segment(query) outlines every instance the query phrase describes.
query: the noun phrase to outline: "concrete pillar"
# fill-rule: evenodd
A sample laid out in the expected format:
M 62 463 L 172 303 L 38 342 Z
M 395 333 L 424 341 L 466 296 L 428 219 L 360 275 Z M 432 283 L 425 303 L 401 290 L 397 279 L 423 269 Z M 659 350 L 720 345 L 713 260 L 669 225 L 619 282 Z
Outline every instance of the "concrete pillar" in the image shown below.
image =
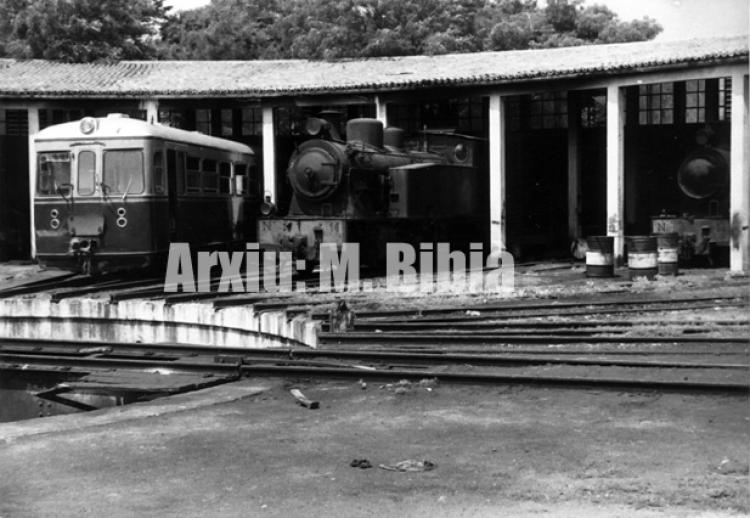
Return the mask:
M 567 96 L 568 112 L 568 128 L 567 137 L 568 159 L 567 169 L 568 185 L 568 229 L 569 239 L 573 240 L 580 237 L 579 216 L 580 178 L 580 168 L 579 129 L 580 125 L 579 116 L 579 107 L 578 96 L 576 92 L 569 91 Z
M 275 145 L 275 128 L 273 107 L 267 106 L 262 108 L 262 127 L 263 149 L 263 179 L 264 199 L 268 197 L 270 202 L 276 203 L 276 168 Z
M 35 222 L 34 203 L 34 199 L 36 188 L 36 156 L 34 144 L 34 136 L 40 131 L 39 114 L 39 107 L 27 107 L 28 127 L 28 137 L 29 189 L 30 217 L 30 255 L 32 259 L 36 258 Z
M 384 128 L 388 127 L 387 120 L 387 105 L 380 97 L 376 95 L 375 98 L 376 118 L 382 122 Z
M 159 102 L 157 99 L 145 99 L 140 101 L 139 105 L 139 109 L 146 111 L 146 121 L 152 124 L 156 124 L 159 120 L 158 116 Z
M 624 189 L 625 179 L 624 156 L 625 97 L 625 91 L 614 84 L 607 87 L 606 134 L 606 144 L 607 152 L 606 167 L 607 235 L 614 237 L 614 253 L 616 263 L 622 263 L 624 251 Z
M 490 212 L 489 216 L 490 236 L 490 250 L 506 250 L 505 192 L 505 177 L 506 173 L 505 152 L 505 129 L 506 101 L 500 94 L 491 94 L 489 100 L 489 166 Z
M 750 241 L 748 237 L 750 217 L 750 173 L 748 165 L 748 140 L 750 136 L 748 129 L 748 77 L 743 70 L 732 74 L 731 111 L 730 192 L 730 269 L 735 272 L 750 271 Z

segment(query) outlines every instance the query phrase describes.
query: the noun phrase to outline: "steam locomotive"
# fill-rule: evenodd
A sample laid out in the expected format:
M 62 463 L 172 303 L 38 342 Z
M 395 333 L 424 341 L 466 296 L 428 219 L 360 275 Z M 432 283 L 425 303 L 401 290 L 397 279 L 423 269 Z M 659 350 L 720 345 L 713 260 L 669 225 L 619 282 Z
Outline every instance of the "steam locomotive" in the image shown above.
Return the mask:
M 42 263 L 79 271 L 86 274 L 155 266 L 166 259 L 170 242 L 186 242 L 196 248 L 209 248 L 253 239 L 259 200 L 259 188 L 253 151 L 247 145 L 134 119 L 117 113 L 103 118 L 86 117 L 81 120 L 48 127 L 37 134 L 34 140 L 36 166 L 33 221 L 37 259 Z
M 482 239 L 476 235 L 478 212 L 482 206 L 478 162 L 480 139 L 446 130 L 424 131 L 421 149 L 405 149 L 403 129 L 392 127 L 384 128 L 380 120 L 363 118 L 349 120 L 346 125 L 346 141 L 341 138 L 333 125 L 324 119 L 309 118 L 304 129 L 312 138 L 302 143 L 290 158 L 286 174 L 293 193 L 288 212 L 283 218 L 273 214 L 273 206 L 266 205 L 258 222 L 258 239 L 261 247 L 268 250 L 291 251 L 294 259 L 304 259 L 309 270 L 319 261 L 320 243 L 334 243 L 339 247 L 346 242 L 360 243 L 360 256 L 372 266 L 384 264 L 386 242 L 418 243 L 440 241 L 450 242 L 455 248 L 468 248 L 469 241 Z
M 682 262 L 688 262 L 702 257 L 710 264 L 727 259 L 730 239 L 729 208 L 729 154 L 727 150 L 712 145 L 710 141 L 711 132 L 707 130 L 699 130 L 695 137 L 697 146 L 687 154 L 677 170 L 677 185 L 682 195 L 678 204 L 652 218 L 652 232 L 656 234 L 667 233 L 677 233 L 680 239 L 679 250 L 679 257 Z

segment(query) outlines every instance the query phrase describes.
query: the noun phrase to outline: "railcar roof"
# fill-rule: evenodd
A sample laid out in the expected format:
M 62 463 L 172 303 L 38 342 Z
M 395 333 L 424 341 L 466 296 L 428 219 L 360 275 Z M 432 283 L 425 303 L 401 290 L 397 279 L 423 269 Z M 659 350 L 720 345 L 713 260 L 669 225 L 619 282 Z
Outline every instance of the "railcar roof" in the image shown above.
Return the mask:
M 121 138 L 140 138 L 153 137 L 182 142 L 188 144 L 216 148 L 231 152 L 247 154 L 255 154 L 250 147 L 240 143 L 206 135 L 198 132 L 187 131 L 159 124 L 152 124 L 138 119 L 134 119 L 123 116 L 112 116 L 96 118 L 97 124 L 96 130 L 89 134 L 82 133 L 80 127 L 80 120 L 50 126 L 42 130 L 35 136 L 35 140 L 45 141 L 52 140 L 86 139 Z
M 656 41 L 529 50 L 328 61 L 290 60 L 224 61 L 126 61 L 110 64 L 70 64 L 40 60 L 20 60 L 0 59 L 0 96 L 29 98 L 82 97 L 237 97 L 277 97 L 286 95 L 371 92 L 445 86 L 489 86 L 540 80 L 614 76 L 622 74 L 748 62 L 748 36 L 739 36 L 679 41 Z

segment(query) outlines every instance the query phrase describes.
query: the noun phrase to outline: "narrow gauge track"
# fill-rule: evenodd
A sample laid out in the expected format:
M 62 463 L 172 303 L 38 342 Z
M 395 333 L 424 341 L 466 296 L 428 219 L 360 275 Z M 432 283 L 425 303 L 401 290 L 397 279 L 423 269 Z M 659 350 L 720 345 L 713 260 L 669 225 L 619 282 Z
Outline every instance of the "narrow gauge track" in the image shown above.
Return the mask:
M 481 320 L 500 317 L 507 315 L 516 318 L 558 316 L 568 316 L 636 312 L 705 309 L 716 307 L 728 307 L 747 306 L 750 302 L 749 297 L 729 296 L 659 298 L 645 299 L 631 299 L 627 298 L 602 300 L 562 301 L 539 303 L 516 303 L 490 304 L 471 306 L 365 311 L 357 311 L 357 319 L 388 319 L 392 322 L 412 320 L 418 318 L 423 322 L 432 321 L 446 322 L 454 320 L 460 321 Z
M 354 331 L 389 331 L 443 330 L 447 329 L 464 330 L 503 330 L 530 333 L 547 333 L 551 330 L 569 331 L 573 329 L 588 333 L 628 332 L 630 328 L 637 326 L 647 327 L 664 325 L 664 321 L 632 320 L 581 320 L 509 322 L 505 320 L 476 322 L 478 321 L 428 321 L 422 320 L 400 321 L 395 322 L 366 320 L 354 323 Z M 715 320 L 711 321 L 680 321 L 674 322 L 682 328 L 681 333 L 698 333 L 712 330 L 717 327 L 728 328 L 747 328 L 750 324 L 750 320 L 735 321 L 731 320 Z M 325 322 L 324 329 L 328 329 L 329 325 Z
M 113 344 L 26 340 L 3 340 L 0 346 L 0 363 L 18 368 L 45 365 L 58 369 L 94 370 L 111 369 L 165 369 L 176 371 L 253 375 L 370 379 L 414 379 L 433 378 L 446 382 L 490 383 L 505 384 L 512 383 L 690 390 L 715 390 L 727 392 L 748 392 L 747 374 L 747 357 L 716 355 L 691 360 L 678 356 L 663 354 L 659 357 L 624 357 L 599 351 L 537 354 L 521 354 L 517 352 L 494 352 L 490 354 L 459 354 L 446 352 L 372 351 L 342 350 L 218 348 L 207 346 L 172 344 Z M 95 353 L 83 346 L 99 345 Z
M 425 342 L 439 344 L 447 343 L 452 345 L 471 344 L 560 344 L 569 343 L 606 344 L 648 343 L 657 344 L 694 344 L 698 343 L 715 344 L 747 344 L 748 337 L 665 336 L 612 336 L 590 335 L 582 336 L 539 334 L 540 335 L 508 333 L 478 333 L 470 331 L 461 331 L 442 330 L 428 332 L 399 332 L 381 333 L 345 332 L 337 333 L 327 332 L 319 333 L 319 344 L 336 344 L 379 345 L 392 342 L 413 344 Z

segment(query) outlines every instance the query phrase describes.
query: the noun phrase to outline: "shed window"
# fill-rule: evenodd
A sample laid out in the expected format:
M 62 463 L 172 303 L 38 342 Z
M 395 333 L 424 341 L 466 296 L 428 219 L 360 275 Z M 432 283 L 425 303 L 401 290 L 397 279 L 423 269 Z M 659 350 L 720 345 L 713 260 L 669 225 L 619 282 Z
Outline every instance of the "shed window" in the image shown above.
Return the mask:
M 706 80 L 690 80 L 685 82 L 685 123 L 694 123 L 705 122 L 706 118 Z
M 262 135 L 262 111 L 260 107 L 243 107 L 241 113 L 242 122 L 241 129 L 243 136 L 258 135 Z
M 234 113 L 232 109 L 220 109 L 221 125 L 221 135 L 225 137 L 232 137 L 233 133 Z
M 195 112 L 195 124 L 196 130 L 207 135 L 211 134 L 211 109 L 196 109 Z
M 639 86 L 639 125 L 649 125 L 672 124 L 674 121 L 674 90 L 673 83 L 656 83 L 658 84 L 642 85 Z

